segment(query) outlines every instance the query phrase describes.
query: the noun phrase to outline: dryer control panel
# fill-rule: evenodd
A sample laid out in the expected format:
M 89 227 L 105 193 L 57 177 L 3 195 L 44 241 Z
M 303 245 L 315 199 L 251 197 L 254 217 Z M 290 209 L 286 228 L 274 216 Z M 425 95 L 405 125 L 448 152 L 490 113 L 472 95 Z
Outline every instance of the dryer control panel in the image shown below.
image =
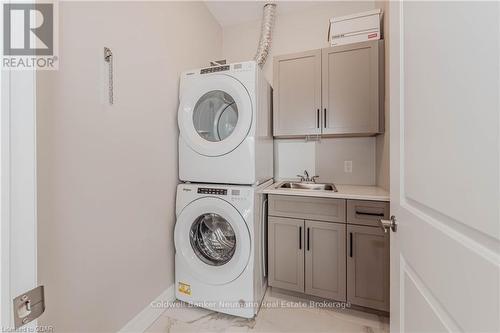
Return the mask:
M 200 194 L 205 194 L 222 195 L 227 195 L 227 189 L 215 188 L 198 188 L 197 193 Z
M 231 68 L 230 67 L 229 65 L 225 65 L 223 66 L 217 66 L 206 68 L 200 70 L 200 74 L 214 73 L 215 72 L 227 71 Z

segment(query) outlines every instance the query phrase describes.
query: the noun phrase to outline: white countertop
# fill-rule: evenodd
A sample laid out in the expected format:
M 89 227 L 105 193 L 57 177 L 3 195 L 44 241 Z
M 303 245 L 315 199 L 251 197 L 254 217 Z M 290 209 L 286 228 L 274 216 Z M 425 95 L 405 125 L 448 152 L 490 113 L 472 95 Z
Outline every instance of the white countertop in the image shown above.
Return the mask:
M 339 192 L 316 190 L 307 190 L 278 188 L 284 181 L 279 181 L 266 188 L 263 192 L 268 194 L 287 195 L 302 196 L 349 199 L 381 201 L 390 201 L 389 192 L 379 187 L 375 186 L 347 185 L 340 185 L 334 184 Z

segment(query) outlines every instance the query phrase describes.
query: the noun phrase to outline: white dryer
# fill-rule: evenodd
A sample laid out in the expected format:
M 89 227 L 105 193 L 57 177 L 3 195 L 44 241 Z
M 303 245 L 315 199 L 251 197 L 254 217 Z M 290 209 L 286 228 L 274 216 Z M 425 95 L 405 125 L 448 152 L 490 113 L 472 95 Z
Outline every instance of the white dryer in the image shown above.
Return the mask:
M 273 177 L 273 141 L 271 124 L 271 89 L 258 65 L 253 61 L 245 62 L 193 70 L 185 72 L 181 75 L 180 92 L 180 103 L 178 111 L 179 139 L 179 177 L 181 181 L 232 184 L 256 184 L 264 182 Z
M 245 186 L 202 184 L 179 184 L 177 190 L 176 214 L 177 218 L 174 235 L 175 247 L 175 278 L 177 299 L 202 307 L 225 313 L 247 318 L 253 318 L 260 306 L 267 286 L 265 254 L 266 256 L 266 200 L 262 190 L 272 183 L 270 181 L 258 186 Z

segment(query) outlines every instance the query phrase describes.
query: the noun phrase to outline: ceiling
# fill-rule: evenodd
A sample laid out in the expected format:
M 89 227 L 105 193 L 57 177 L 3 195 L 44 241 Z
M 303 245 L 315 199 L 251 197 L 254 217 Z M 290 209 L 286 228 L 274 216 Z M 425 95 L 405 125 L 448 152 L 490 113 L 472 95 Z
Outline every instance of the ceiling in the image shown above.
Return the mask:
M 271 1 L 204 1 L 207 7 L 222 27 L 228 26 L 259 19 L 262 17 L 263 5 Z M 303 10 L 316 4 L 316 1 L 274 1 L 277 5 L 277 14 L 293 11 Z

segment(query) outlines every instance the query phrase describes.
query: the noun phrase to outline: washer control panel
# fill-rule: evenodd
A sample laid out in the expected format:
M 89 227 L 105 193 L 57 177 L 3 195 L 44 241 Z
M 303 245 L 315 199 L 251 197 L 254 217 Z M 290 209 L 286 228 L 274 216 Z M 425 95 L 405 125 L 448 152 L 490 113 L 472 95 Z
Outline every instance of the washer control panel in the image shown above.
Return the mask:
M 215 188 L 198 188 L 197 193 L 200 194 L 205 194 L 222 195 L 227 195 L 227 189 Z

